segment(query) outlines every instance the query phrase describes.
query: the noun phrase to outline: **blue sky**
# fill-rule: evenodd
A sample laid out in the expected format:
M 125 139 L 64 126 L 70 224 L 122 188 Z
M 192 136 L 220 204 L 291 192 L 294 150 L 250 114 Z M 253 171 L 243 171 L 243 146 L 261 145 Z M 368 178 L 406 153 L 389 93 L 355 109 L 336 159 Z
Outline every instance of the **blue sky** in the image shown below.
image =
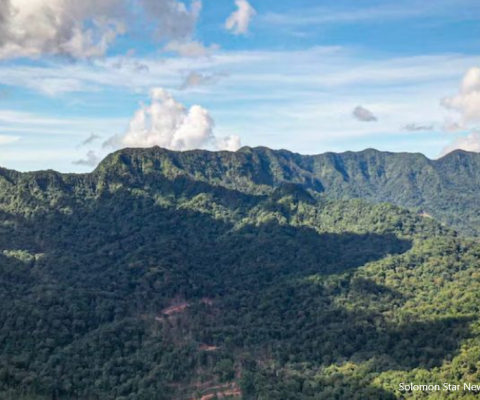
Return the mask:
M 151 0 L 3 0 L 0 18 L 0 165 L 22 171 L 52 169 L 68 172 L 89 172 L 109 152 L 125 147 L 144 147 L 158 145 L 177 150 L 197 148 L 234 150 L 243 145 L 282 148 L 306 154 L 374 148 L 398 152 L 421 152 L 434 159 L 456 148 L 480 151 L 480 3 L 476 0 L 399 0 L 395 1 L 347 0 L 340 1 L 286 0 L 205 0 L 201 1 Z

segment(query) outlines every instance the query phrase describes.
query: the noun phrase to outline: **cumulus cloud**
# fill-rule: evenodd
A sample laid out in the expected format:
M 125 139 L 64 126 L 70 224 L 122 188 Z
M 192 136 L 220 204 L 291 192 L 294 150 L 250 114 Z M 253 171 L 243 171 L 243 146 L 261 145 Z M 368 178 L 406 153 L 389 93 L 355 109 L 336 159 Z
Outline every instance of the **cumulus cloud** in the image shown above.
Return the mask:
M 369 110 L 361 106 L 357 106 L 353 111 L 352 114 L 354 118 L 360 121 L 365 122 L 374 122 L 378 121 L 377 117 Z
M 124 135 L 112 137 L 105 143 L 104 147 L 122 148 L 129 147 L 138 147 L 142 148 L 158 146 L 174 150 L 188 150 L 207 147 L 213 145 L 219 149 L 227 147 L 231 149 L 237 144 L 240 148 L 239 141 L 232 137 L 220 140 L 214 136 L 214 121 L 207 110 L 198 105 L 188 108 L 174 99 L 168 92 L 161 88 L 151 90 L 151 104 L 142 106 L 135 114 L 129 125 L 128 131 Z
M 201 9 L 201 2 L 197 0 L 191 2 L 189 7 L 183 2 L 176 0 L 141 0 L 138 7 L 132 7 L 128 0 L 0 0 L 0 59 L 24 57 L 35 58 L 44 55 L 68 57 L 74 59 L 88 59 L 103 56 L 118 36 L 124 34 L 129 26 L 138 18 L 138 13 L 142 13 L 150 21 L 156 37 L 160 40 L 188 40 L 193 34 Z
M 73 165 L 88 167 L 96 167 L 99 163 L 101 161 L 94 151 L 89 151 L 84 159 L 81 159 L 73 162 Z
M 458 149 L 472 152 L 480 152 L 480 132 L 473 132 L 468 135 L 469 136 L 456 138 L 453 142 L 445 147 L 442 151 L 442 155 L 445 155 L 453 151 Z
M 457 123 L 460 126 L 466 125 L 467 126 L 472 123 L 476 123 L 480 122 L 480 68 L 474 67 L 467 71 L 462 80 L 458 94 L 454 96 L 445 98 L 441 101 L 441 105 L 447 109 L 457 112 L 460 119 Z
M 216 149 L 221 150 L 232 151 L 237 151 L 241 146 L 241 138 L 236 135 L 232 135 L 230 136 L 216 139 L 215 144 Z
M 119 34 L 124 33 L 125 28 L 121 18 L 124 9 L 122 0 L 85 0 L 81 2 L 74 0 L 1 0 L 2 17 L 0 19 L 0 59 L 22 57 L 38 57 L 44 54 L 65 56 L 77 59 L 97 57 L 103 55 L 109 46 Z
M 226 29 L 230 31 L 236 35 L 244 35 L 248 33 L 249 28 L 252 18 L 256 15 L 256 11 L 250 4 L 247 0 L 236 0 L 235 3 L 238 9 L 230 15 L 225 24 Z
M 410 123 L 402 127 L 402 130 L 407 131 L 413 132 L 422 131 L 433 131 L 434 129 L 434 125 L 423 125 L 414 123 Z
M 181 86 L 181 89 L 184 90 L 200 86 L 205 86 L 212 85 L 218 82 L 221 78 L 227 76 L 224 74 L 211 74 L 209 75 L 193 71 L 185 77 L 184 81 Z

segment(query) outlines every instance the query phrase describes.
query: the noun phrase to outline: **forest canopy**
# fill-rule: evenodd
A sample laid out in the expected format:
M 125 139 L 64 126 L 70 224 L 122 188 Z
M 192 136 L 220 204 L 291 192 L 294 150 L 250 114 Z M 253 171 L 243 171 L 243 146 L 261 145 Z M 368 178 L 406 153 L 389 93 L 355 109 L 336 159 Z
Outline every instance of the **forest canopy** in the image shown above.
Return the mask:
M 457 383 L 480 381 L 480 244 L 429 217 L 388 203 L 345 198 L 340 190 L 331 196 L 326 181 L 316 177 L 320 161 L 308 161 L 290 153 L 245 149 L 235 157 L 228 153 L 174 153 L 157 149 L 142 151 L 125 151 L 112 155 L 91 175 L 62 175 L 51 171 L 25 174 L 1 170 L 0 181 L 0 399 L 184 400 L 211 395 L 261 400 L 280 400 L 440 398 L 476 398 L 476 393 L 399 393 L 400 382 Z M 312 162 L 316 169 L 309 176 L 297 174 L 296 166 Z M 381 181 L 386 172 L 367 170 L 371 181 Z M 457 215 L 450 209 L 439 216 Z

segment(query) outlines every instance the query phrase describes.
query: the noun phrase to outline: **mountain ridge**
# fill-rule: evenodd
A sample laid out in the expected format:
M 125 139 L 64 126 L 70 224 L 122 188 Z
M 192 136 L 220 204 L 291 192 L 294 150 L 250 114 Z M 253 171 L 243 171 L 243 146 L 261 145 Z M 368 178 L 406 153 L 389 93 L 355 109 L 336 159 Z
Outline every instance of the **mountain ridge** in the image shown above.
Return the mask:
M 21 173 L 1 168 L 0 175 L 11 183 L 33 181 L 43 184 L 79 184 L 98 188 L 126 178 L 130 184 L 134 181 L 159 178 L 175 179 L 180 176 L 251 194 L 268 194 L 284 183 L 300 185 L 314 193 L 336 199 L 349 199 L 358 198 L 375 203 L 388 202 L 421 213 L 426 213 L 467 235 L 478 236 L 480 231 L 480 154 L 457 150 L 437 160 L 432 160 L 420 153 L 396 153 L 367 149 L 361 152 L 327 153 L 315 155 L 303 155 L 285 150 L 274 150 L 264 147 L 243 147 L 237 152 L 197 150 L 178 152 L 156 147 L 146 149 L 123 149 L 108 155 L 93 172 L 84 174 L 62 174 L 51 170 L 45 171 Z
M 346 155 L 351 155 L 367 153 L 376 153 L 389 155 L 420 156 L 431 162 L 435 163 L 454 156 L 465 155 L 480 157 L 479 153 L 458 149 L 448 153 L 436 159 L 428 157 L 420 152 L 395 152 L 379 150 L 374 148 L 368 148 L 358 151 L 353 151 L 349 150 L 342 152 L 328 152 L 313 154 L 307 154 L 291 151 L 287 149 L 272 149 L 265 146 L 243 146 L 236 151 L 227 151 L 229 150 L 215 151 L 202 149 L 186 150 L 183 151 L 167 149 L 159 146 L 154 146 L 150 148 L 126 148 L 118 150 L 109 154 L 90 172 L 84 172 L 80 173 L 74 172 L 63 172 L 52 169 L 46 169 L 26 171 L 20 171 L 10 168 L 4 167 L 0 165 L 0 172 L 4 173 L 13 173 L 22 175 L 26 175 L 44 173 L 53 173 L 65 176 L 75 176 L 92 175 L 101 166 L 105 163 L 108 158 L 116 154 L 120 154 L 132 151 L 141 151 L 146 152 L 150 150 L 164 151 L 170 153 L 180 153 L 185 154 L 194 153 L 213 154 L 222 153 L 231 154 L 253 152 L 260 150 L 266 150 L 277 153 L 283 153 L 303 157 L 339 156 Z

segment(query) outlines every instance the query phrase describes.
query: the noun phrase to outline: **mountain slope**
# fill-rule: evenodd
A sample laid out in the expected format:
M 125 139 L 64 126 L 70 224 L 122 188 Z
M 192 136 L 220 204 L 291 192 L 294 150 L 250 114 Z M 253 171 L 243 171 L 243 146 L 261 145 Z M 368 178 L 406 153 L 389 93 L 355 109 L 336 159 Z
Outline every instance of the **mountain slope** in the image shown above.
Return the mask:
M 3 170 L 0 186 L 0 399 L 78 399 L 185 400 L 217 393 L 250 399 L 285 400 L 424 398 L 422 393 L 399 394 L 398 383 L 413 380 L 440 382 L 479 381 L 480 329 L 478 317 L 480 298 L 480 246 L 432 220 L 388 204 L 372 205 L 359 200 L 332 200 L 316 196 L 304 188 L 321 190 L 315 178 L 299 170 L 300 156 L 286 168 L 290 153 L 269 160 L 246 149 L 239 153 L 175 153 L 155 149 L 143 151 L 129 150 L 112 155 L 91 175 L 64 175 L 52 172 L 24 174 Z M 302 180 L 302 185 L 284 183 Z M 446 392 L 444 398 L 459 398 Z

